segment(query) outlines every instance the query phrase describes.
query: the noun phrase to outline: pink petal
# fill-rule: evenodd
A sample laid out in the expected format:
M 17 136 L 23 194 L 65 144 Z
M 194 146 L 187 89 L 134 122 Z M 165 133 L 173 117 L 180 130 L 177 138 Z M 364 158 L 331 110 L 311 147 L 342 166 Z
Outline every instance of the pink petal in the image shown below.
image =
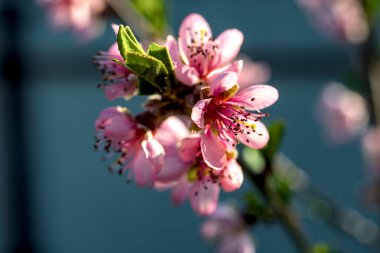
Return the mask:
M 167 35 L 166 46 L 168 50 L 172 60 L 174 64 L 178 64 L 181 63 L 181 59 L 179 53 L 178 45 L 176 40 L 173 36 L 169 35 L 168 37 Z
M 154 189 L 159 190 L 157 191 L 162 191 L 174 188 L 175 187 L 179 184 L 178 183 L 177 181 L 173 181 L 166 183 L 159 181 L 156 180 L 153 185 Z
M 190 164 L 185 162 L 181 160 L 179 156 L 166 156 L 164 162 L 164 163 L 160 171 L 157 176 L 157 180 L 163 183 L 168 183 L 174 181 L 178 181 L 182 175 L 182 174 L 186 172 L 190 166 Z
M 117 142 L 123 140 L 128 140 L 134 137 L 137 128 L 136 123 L 131 115 L 127 111 L 126 109 L 119 107 L 111 107 L 113 108 L 108 108 L 102 111 L 99 116 L 95 123 L 97 131 L 103 131 L 103 135 L 109 139 L 109 140 Z
M 207 110 L 207 106 L 211 101 L 211 99 L 206 99 L 202 100 L 199 100 L 194 106 L 192 110 L 191 118 L 192 120 L 198 127 L 203 128 L 204 128 L 204 115 Z
M 194 161 L 194 160 L 197 156 L 197 155 L 200 151 L 200 139 L 201 141 L 200 135 L 196 134 L 192 134 L 182 140 L 179 145 L 179 150 L 178 148 L 179 155 L 183 161 L 190 162 Z
M 186 176 L 184 176 L 176 187 L 173 189 L 171 197 L 172 202 L 176 205 L 178 205 L 184 202 L 185 201 L 187 197 L 192 184 L 189 182 L 187 180 Z
M 165 153 L 163 146 L 152 136 L 148 133 L 148 136 L 142 141 L 141 146 L 147 159 L 149 163 L 153 168 L 155 170 L 156 174 L 160 171 L 164 163 Z
M 107 51 L 110 56 L 120 56 L 120 53 L 118 49 L 118 45 L 115 41 L 115 43 L 113 43 L 109 49 L 107 50 L 109 51 Z M 111 58 L 110 60 L 112 60 Z
M 170 147 L 174 147 L 175 150 L 176 148 L 177 142 L 186 137 L 189 132 L 188 128 L 186 126 L 178 117 L 172 116 L 170 117 L 169 117 L 163 121 L 158 129 L 155 134 L 155 138 L 163 145 L 165 149 Z
M 200 81 L 199 73 L 198 72 L 195 68 L 187 65 L 179 66 L 179 67 L 175 65 L 175 73 L 178 80 L 184 84 L 188 86 L 192 86 L 199 83 Z
M 176 76 L 179 81 L 186 85 L 191 86 L 200 82 L 198 71 L 194 68 L 184 64 L 180 54 L 178 46 L 176 41 L 173 37 L 169 35 L 167 38 L 166 45 L 173 62 L 175 73 Z
M 217 206 L 219 197 L 219 188 L 218 184 L 210 182 L 198 181 L 193 184 L 190 190 L 189 194 L 190 202 L 192 207 L 198 214 L 203 215 L 208 215 L 212 214 L 215 210 Z
M 119 83 L 112 83 L 108 84 L 103 87 L 105 94 L 106 98 L 111 101 L 115 99 L 123 97 L 128 98 L 129 98 L 136 94 L 138 90 L 136 85 L 132 83 L 126 82 L 123 82 Z
M 212 83 L 214 78 L 216 78 L 220 73 L 225 72 L 234 72 L 238 74 L 242 71 L 243 67 L 243 61 L 241 60 L 237 60 L 239 61 L 235 61 L 231 64 L 215 69 L 208 74 L 206 78 L 207 79 L 207 83 Z M 240 74 L 239 77 L 240 79 Z M 240 87 L 240 82 L 239 85 Z
M 225 166 L 227 162 L 226 154 L 226 150 L 223 144 L 217 135 L 213 133 L 210 129 L 211 128 L 206 128 L 204 132 L 201 136 L 201 149 L 204 160 L 207 165 L 212 168 L 216 170 L 220 170 L 225 167 Z
M 152 186 L 156 178 L 157 171 L 153 168 L 142 150 L 139 150 L 135 155 L 134 159 L 132 160 L 130 164 L 130 168 L 133 170 L 134 176 L 136 183 L 140 186 Z
M 99 114 L 99 116 L 97 120 L 96 119 L 95 126 L 97 131 L 104 129 L 104 126 L 107 120 L 108 121 L 110 117 L 117 116 L 118 116 L 123 113 L 120 112 L 118 107 L 110 107 L 105 109 Z
M 255 125 L 255 132 L 250 131 L 250 134 L 238 134 L 236 137 L 240 142 L 252 148 L 256 149 L 260 149 L 266 146 L 269 140 L 269 134 L 264 124 L 259 121 L 258 121 L 254 123 Z
M 128 140 L 134 136 L 135 130 L 135 126 L 134 122 L 130 122 L 126 116 L 122 115 L 120 116 L 115 116 L 109 119 L 109 121 L 104 130 L 104 136 L 105 136 L 110 140 L 117 142 L 118 141 L 124 140 Z
M 212 68 L 217 68 L 215 67 L 223 66 L 229 63 L 235 59 L 239 52 L 244 39 L 242 32 L 236 29 L 228 29 L 219 35 L 215 41 L 219 46 L 218 51 L 219 49 L 219 57 L 215 58 L 217 60 L 212 63 Z
M 214 78 L 210 85 L 210 94 L 212 94 L 212 96 L 216 96 L 222 93 L 231 89 L 236 85 L 237 85 L 238 77 L 236 73 L 234 72 L 223 72 Z
M 229 101 L 237 102 L 244 106 L 249 110 L 260 110 L 264 108 L 269 107 L 277 101 L 279 97 L 278 90 L 272 86 L 266 85 L 252 85 L 247 88 L 241 91 L 234 97 Z
M 204 35 L 205 42 L 207 39 L 212 37 L 212 33 L 208 23 L 201 15 L 194 13 L 192 13 L 187 16 L 182 22 L 179 29 L 179 45 L 183 53 L 187 54 L 188 50 L 187 45 L 191 45 L 191 39 L 198 41 L 202 32 Z
M 232 159 L 228 161 L 226 166 L 223 172 L 224 177 L 220 180 L 222 189 L 227 192 L 231 192 L 236 190 L 240 188 L 243 182 L 243 174 L 242 170 L 240 166 L 235 159 Z
M 120 25 L 113 23 L 112 22 L 111 26 L 113 30 L 116 35 L 118 34 Z

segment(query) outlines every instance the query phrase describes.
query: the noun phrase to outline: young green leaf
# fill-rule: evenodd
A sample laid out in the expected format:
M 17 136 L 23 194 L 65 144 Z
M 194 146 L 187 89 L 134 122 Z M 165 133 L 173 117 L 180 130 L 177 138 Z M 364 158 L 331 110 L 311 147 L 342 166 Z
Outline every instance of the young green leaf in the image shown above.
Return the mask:
M 165 88 L 169 82 L 169 75 L 167 70 L 164 64 L 160 61 L 153 57 L 149 55 L 143 55 L 138 53 L 132 52 L 126 52 L 126 61 L 125 65 L 133 72 L 140 77 L 144 79 L 157 88 L 161 91 L 165 89 Z
M 126 27 L 120 26 L 119 29 L 117 36 L 118 48 L 124 60 L 127 61 L 127 54 L 131 52 L 140 54 L 144 55 L 146 54 L 145 52 L 137 41 L 135 37 L 132 32 L 128 26 Z
M 162 62 L 168 70 L 169 74 L 174 76 L 174 68 L 172 60 L 166 46 L 162 46 L 155 43 L 151 43 L 148 50 L 148 54 L 154 57 Z

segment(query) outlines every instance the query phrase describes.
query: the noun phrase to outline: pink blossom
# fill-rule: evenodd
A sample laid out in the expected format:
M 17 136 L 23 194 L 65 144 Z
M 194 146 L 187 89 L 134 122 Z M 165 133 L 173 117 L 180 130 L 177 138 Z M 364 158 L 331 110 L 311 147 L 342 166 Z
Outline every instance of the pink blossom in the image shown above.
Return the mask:
M 201 82 L 210 80 L 218 73 L 224 70 L 240 72 L 242 61 L 233 61 L 239 51 L 243 41 L 243 35 L 238 29 L 229 29 L 220 34 L 215 40 L 213 37 L 212 32 L 207 21 L 201 15 L 193 13 L 187 16 L 182 22 L 179 29 L 178 43 L 173 36 L 168 36 L 166 44 L 174 64 L 176 76 L 178 80 L 187 85 L 193 85 Z
M 367 38 L 369 34 L 369 28 L 365 12 L 359 0 L 298 0 L 299 4 L 309 13 L 316 26 L 324 32 L 335 39 L 355 44 L 364 42 Z
M 101 13 L 103 12 L 106 7 L 106 0 L 39 0 L 40 3 L 48 9 L 49 13 L 49 18 L 52 24 L 57 28 L 73 28 L 76 34 L 79 37 L 83 39 L 88 39 L 94 37 L 99 34 L 103 26 L 103 22 L 100 18 Z
M 137 76 L 130 71 L 125 67 L 113 61 L 114 58 L 122 62 L 124 61 L 119 52 L 117 43 L 114 43 L 107 52 L 99 52 L 94 58 L 94 62 L 103 73 L 103 79 L 104 83 L 100 84 L 98 87 L 103 89 L 108 100 L 113 100 L 122 97 L 128 99 L 136 94 L 138 90 L 137 85 Z
M 97 140 L 95 146 L 96 148 L 105 150 L 109 156 L 118 155 L 116 161 L 109 167 L 111 171 L 118 170 L 121 175 L 129 169 L 129 178 L 133 174 L 137 184 L 141 186 L 152 186 L 158 174 L 163 166 L 165 153 L 164 149 L 160 143 L 156 140 L 151 132 L 143 128 L 139 127 L 136 121 L 129 113 L 126 108 L 116 107 L 106 109 L 101 112 L 99 117 L 95 124 L 97 132 Z
M 267 143 L 269 139 L 269 134 L 264 124 L 260 122 L 260 118 L 267 116 L 259 111 L 273 104 L 278 98 L 278 93 L 276 89 L 271 86 L 265 85 L 253 85 L 238 92 L 237 82 L 238 78 L 236 72 L 224 72 L 215 78 L 210 85 L 209 97 L 198 101 L 193 108 L 191 118 L 197 126 L 204 130 L 201 135 L 201 146 L 203 157 L 207 165 L 214 169 L 222 169 L 226 163 L 226 159 L 225 150 L 230 146 L 234 147 L 239 141 L 252 148 L 263 148 Z
M 241 216 L 237 210 L 233 207 L 226 204 L 221 204 L 216 210 L 202 225 L 202 234 L 205 239 L 210 240 L 219 240 L 218 253 L 254 253 L 255 249 L 254 244 L 249 233 L 245 224 Z
M 137 125 L 133 118 L 129 113 L 126 108 L 118 107 L 111 107 L 105 109 L 100 113 L 99 118 L 95 121 L 96 130 L 101 133 L 103 137 L 114 144 L 116 144 L 120 141 L 127 141 L 131 139 L 135 136 L 137 129 Z
M 367 126 L 368 120 L 368 114 L 365 101 L 358 93 L 349 90 L 339 83 L 331 83 L 326 86 L 322 92 L 321 98 L 319 103 L 318 112 L 319 119 L 320 119 L 325 131 L 330 139 L 337 143 L 346 141 L 361 132 Z

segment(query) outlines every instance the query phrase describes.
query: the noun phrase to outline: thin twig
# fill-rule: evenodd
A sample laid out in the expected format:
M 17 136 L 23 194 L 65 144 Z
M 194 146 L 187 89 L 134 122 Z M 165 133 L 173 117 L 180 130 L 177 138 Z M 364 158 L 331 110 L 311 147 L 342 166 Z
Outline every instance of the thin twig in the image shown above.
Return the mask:
M 258 188 L 269 204 L 271 204 L 279 218 L 283 226 L 289 234 L 296 247 L 300 253 L 308 253 L 312 251 L 312 247 L 300 220 L 295 211 L 289 204 L 284 202 L 276 192 L 271 191 L 267 185 L 267 175 L 273 170 L 270 168 L 266 168 L 264 174 L 253 174 L 246 163 L 243 159 L 239 158 L 238 161 L 248 175 L 253 184 Z
M 275 171 L 282 177 L 289 182 L 289 185 L 296 194 L 300 201 L 302 201 L 307 208 L 309 213 L 311 213 L 321 221 L 326 223 L 354 239 L 361 244 L 377 251 L 380 247 L 380 228 L 371 220 L 366 218 L 357 211 L 351 208 L 339 206 L 313 186 L 305 172 L 284 155 L 278 155 L 274 165 Z

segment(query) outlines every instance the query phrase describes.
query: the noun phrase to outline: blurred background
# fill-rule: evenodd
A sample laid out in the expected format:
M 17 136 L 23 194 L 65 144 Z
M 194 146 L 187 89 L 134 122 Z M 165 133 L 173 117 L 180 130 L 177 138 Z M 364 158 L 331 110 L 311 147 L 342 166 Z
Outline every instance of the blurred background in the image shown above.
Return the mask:
M 92 56 L 101 50 L 106 50 L 116 40 L 109 23 L 119 21 L 107 18 L 104 34 L 89 41 L 78 40 L 70 31 L 58 32 L 52 28 L 45 9 L 34 0 L 21 1 L 3 0 L 0 4 L 1 11 L 0 32 L 0 58 L 2 71 L 0 81 L 0 252 L 36 252 L 40 253 L 103 252 L 166 252 L 214 252 L 213 245 L 203 240 L 199 232 L 202 219 L 193 212 L 188 203 L 179 207 L 172 206 L 168 192 L 158 192 L 127 183 L 124 177 L 112 174 L 107 170 L 108 162 L 103 162 L 101 152 L 94 152 L 94 122 L 101 110 L 112 105 L 128 106 L 133 112 L 139 112 L 143 99 L 107 101 L 102 91 L 96 88 L 102 76 L 91 63 Z M 258 61 L 263 61 L 270 65 L 272 73 L 269 83 L 280 90 L 280 100 L 267 111 L 272 115 L 266 122 L 284 118 L 287 129 L 282 151 L 306 171 L 318 189 L 339 205 L 352 207 L 377 220 L 376 212 L 367 206 L 362 199 L 368 175 L 361 154 L 359 139 L 354 138 L 343 145 L 334 145 L 327 138 L 316 117 L 318 99 L 326 82 L 338 79 L 353 61 L 356 50 L 323 36 L 311 25 L 303 9 L 292 0 L 279 1 L 257 0 L 211 0 L 199 1 L 177 0 L 166 2 L 169 6 L 169 20 L 176 35 L 181 20 L 191 12 L 201 13 L 209 22 L 215 35 L 228 28 L 239 28 L 246 36 L 241 52 Z M 345 252 L 371 252 L 348 236 L 309 217 L 303 221 L 314 242 L 325 242 Z M 280 225 L 260 224 L 251 230 L 255 240 L 257 252 L 296 252 L 295 248 Z M 244 189 L 250 186 L 247 179 L 243 188 L 235 193 L 222 195 L 222 199 L 242 200 Z

